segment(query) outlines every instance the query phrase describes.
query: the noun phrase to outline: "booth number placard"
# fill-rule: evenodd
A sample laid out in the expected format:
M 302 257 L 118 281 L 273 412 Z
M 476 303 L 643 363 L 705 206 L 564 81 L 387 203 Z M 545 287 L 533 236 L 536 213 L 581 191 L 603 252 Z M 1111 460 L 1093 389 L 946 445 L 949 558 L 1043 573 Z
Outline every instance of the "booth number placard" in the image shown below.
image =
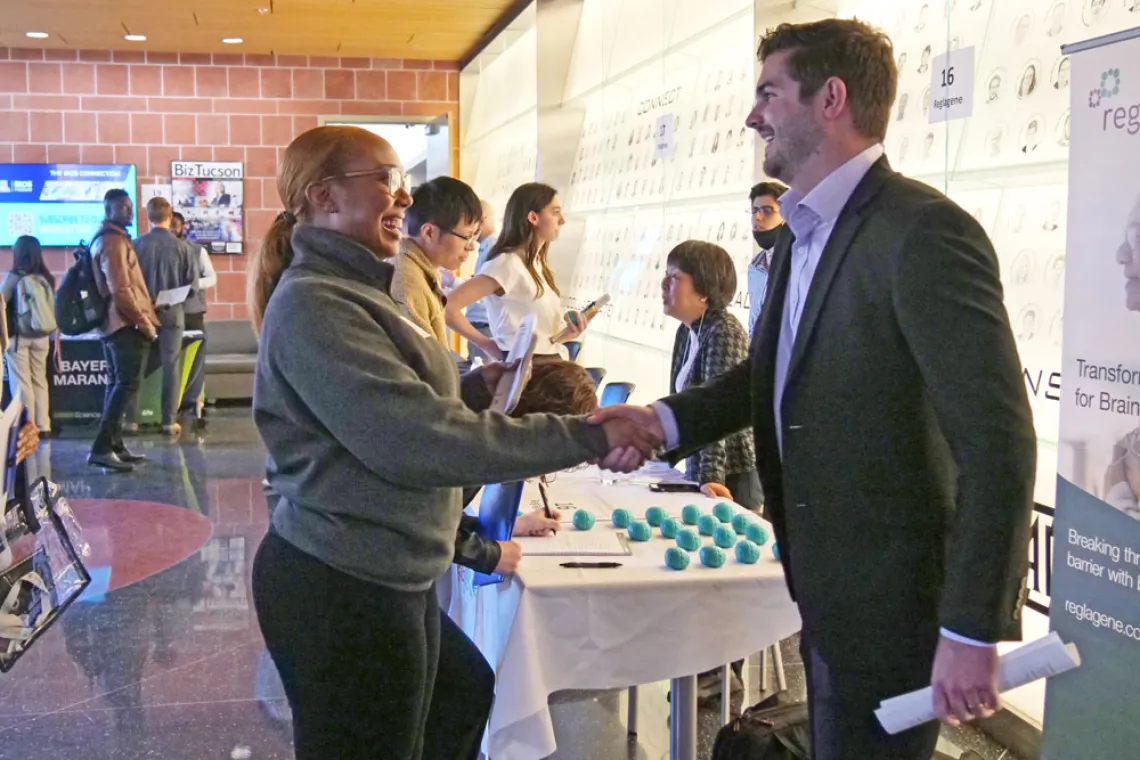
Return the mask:
M 975 46 L 962 49 L 949 51 L 935 58 L 931 66 L 930 104 L 928 109 L 930 124 L 971 117 L 973 108 L 975 76 Z

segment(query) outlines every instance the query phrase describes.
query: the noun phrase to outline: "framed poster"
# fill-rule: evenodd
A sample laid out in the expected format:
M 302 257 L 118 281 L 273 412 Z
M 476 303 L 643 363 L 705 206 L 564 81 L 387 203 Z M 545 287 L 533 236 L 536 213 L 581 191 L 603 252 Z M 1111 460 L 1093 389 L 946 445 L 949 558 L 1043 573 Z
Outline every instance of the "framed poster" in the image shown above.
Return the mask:
M 243 164 L 239 162 L 213 162 L 173 161 L 171 170 L 172 206 L 185 217 L 187 239 L 206 247 L 213 254 L 241 254 L 243 250 Z

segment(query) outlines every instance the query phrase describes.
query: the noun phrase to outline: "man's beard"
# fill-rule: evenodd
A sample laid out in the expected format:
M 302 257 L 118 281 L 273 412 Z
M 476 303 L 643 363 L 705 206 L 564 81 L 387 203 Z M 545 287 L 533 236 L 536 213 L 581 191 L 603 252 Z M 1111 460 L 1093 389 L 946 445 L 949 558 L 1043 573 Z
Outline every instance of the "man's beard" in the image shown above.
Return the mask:
M 763 168 L 766 175 L 786 183 L 791 184 L 803 165 L 817 149 L 821 141 L 820 129 L 812 120 L 807 108 L 804 108 L 786 123 L 778 132 L 784 137 L 778 137 L 768 144 L 764 157 Z

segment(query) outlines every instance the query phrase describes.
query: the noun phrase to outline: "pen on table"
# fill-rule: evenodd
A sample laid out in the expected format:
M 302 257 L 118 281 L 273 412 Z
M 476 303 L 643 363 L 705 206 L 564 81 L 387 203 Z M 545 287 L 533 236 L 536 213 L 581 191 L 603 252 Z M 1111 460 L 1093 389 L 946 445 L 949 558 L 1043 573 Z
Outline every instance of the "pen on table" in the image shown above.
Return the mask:
M 613 562 L 566 562 L 559 565 L 564 568 L 581 569 L 610 569 L 622 567 L 621 563 Z

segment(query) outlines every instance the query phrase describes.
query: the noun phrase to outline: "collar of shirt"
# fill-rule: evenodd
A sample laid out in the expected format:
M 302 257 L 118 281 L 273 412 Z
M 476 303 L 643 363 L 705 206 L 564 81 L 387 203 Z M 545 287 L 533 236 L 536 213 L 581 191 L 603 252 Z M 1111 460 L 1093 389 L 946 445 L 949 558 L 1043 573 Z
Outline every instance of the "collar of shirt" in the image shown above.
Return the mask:
M 797 239 L 806 239 L 817 226 L 834 224 L 853 193 L 868 171 L 885 154 L 882 144 L 875 144 L 849 160 L 826 177 L 808 193 L 804 195 L 790 188 L 779 200 L 782 215 Z

